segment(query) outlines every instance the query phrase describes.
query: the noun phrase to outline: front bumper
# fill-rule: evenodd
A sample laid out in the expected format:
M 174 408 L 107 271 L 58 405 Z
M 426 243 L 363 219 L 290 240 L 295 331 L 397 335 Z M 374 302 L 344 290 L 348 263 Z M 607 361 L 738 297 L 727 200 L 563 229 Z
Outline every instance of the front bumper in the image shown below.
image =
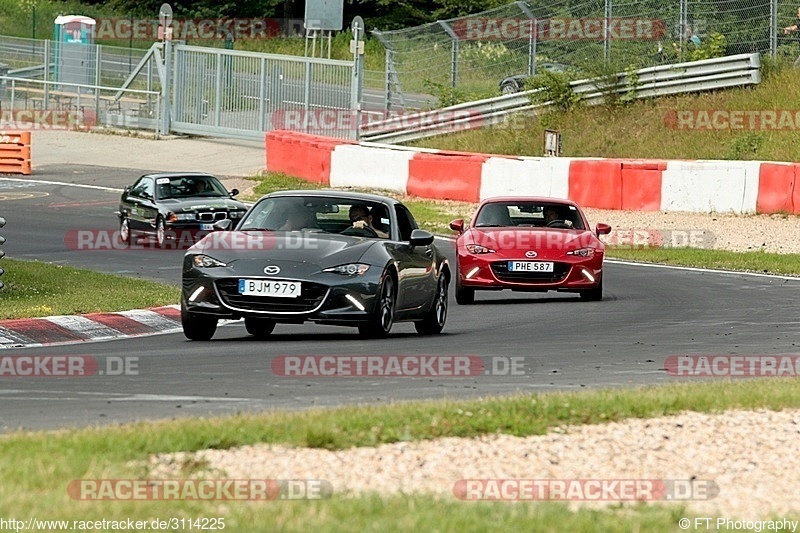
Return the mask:
M 247 296 L 238 294 L 238 277 L 223 277 L 217 278 L 201 275 L 197 276 L 183 275 L 183 300 L 185 308 L 190 312 L 211 315 L 221 318 L 234 319 L 249 317 L 269 318 L 277 322 L 296 323 L 307 321 L 332 324 L 358 324 L 368 320 L 377 306 L 378 280 L 368 280 L 348 278 L 340 279 L 338 274 L 322 273 L 316 281 L 279 278 L 263 278 L 278 281 L 299 281 L 302 287 L 300 296 L 294 298 L 282 297 Z M 260 279 L 260 276 L 241 276 L 247 279 Z
M 601 281 L 603 260 L 602 255 L 593 257 L 589 260 L 575 258 L 555 260 L 543 259 L 554 263 L 553 272 L 529 272 L 521 273 L 509 272 L 507 267 L 508 259 L 488 258 L 484 259 L 469 253 L 469 255 L 459 255 L 459 274 L 462 287 L 479 290 L 499 290 L 508 289 L 518 291 L 578 291 L 596 288 Z

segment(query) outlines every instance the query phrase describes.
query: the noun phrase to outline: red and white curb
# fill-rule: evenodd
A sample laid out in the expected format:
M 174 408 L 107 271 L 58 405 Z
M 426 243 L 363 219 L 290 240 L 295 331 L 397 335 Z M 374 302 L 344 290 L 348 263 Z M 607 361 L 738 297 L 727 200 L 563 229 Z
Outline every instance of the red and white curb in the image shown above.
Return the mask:
M 0 348 L 40 347 L 42 346 L 107 340 L 150 335 L 162 333 L 172 333 L 181 331 L 180 306 L 172 305 L 157 308 L 110 313 L 96 313 L 72 316 L 54 316 L 41 318 L 5 320 L 0 322 Z

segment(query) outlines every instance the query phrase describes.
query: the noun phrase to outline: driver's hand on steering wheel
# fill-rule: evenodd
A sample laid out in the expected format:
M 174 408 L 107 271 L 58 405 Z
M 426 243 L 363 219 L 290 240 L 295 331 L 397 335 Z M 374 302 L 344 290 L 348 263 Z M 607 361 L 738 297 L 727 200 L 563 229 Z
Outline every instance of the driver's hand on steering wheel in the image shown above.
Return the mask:
M 368 223 L 364 220 L 357 220 L 353 222 L 353 226 L 351 227 L 358 229 L 365 229 Z

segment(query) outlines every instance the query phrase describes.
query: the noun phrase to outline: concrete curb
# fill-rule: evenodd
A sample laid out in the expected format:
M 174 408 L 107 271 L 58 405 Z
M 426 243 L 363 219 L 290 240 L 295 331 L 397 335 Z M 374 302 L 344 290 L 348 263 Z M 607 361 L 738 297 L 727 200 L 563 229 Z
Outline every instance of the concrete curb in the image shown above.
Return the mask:
M 112 313 L 98 313 L 70 316 L 55 316 L 27 319 L 15 319 L 0 321 L 0 349 L 49 346 L 109 340 L 175 332 L 181 331 L 180 312 L 180 305 L 172 305 L 157 308 L 134 310 Z

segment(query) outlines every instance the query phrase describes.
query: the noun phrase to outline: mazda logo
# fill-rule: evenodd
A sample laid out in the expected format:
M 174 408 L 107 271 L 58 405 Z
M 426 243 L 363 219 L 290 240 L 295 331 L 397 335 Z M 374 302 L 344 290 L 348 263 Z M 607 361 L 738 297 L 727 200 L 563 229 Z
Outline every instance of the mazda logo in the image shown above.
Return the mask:
M 275 275 L 279 273 L 281 269 L 277 266 L 273 265 L 269 265 L 264 268 L 264 273 L 267 275 Z
M 530 250 L 525 253 L 525 256 L 528 258 L 533 258 L 537 257 L 538 253 L 536 251 Z

